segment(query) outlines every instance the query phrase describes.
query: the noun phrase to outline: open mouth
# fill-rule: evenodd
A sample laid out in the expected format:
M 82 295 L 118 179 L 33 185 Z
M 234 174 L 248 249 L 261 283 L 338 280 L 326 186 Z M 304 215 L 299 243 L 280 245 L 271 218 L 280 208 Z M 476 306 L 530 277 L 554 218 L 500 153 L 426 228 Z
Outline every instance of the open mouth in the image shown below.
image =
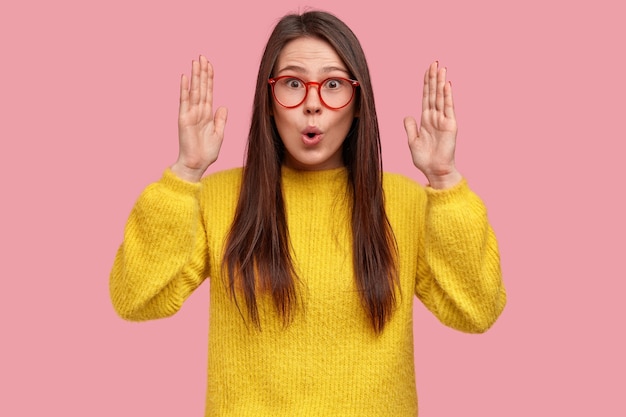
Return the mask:
M 302 131 L 302 134 L 309 137 L 310 138 L 314 138 L 314 137 L 319 135 L 322 133 L 317 127 L 313 126 L 310 126 L 308 127 Z
M 313 146 L 318 144 L 322 139 L 322 132 L 318 128 L 313 126 L 310 126 L 302 131 L 302 139 L 306 146 Z

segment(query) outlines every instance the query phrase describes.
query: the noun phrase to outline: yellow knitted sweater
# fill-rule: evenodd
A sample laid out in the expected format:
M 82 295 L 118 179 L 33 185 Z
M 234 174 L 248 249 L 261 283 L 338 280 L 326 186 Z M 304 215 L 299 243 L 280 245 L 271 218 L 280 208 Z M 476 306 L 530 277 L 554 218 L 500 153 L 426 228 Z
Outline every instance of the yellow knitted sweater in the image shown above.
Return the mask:
M 398 243 L 400 288 L 397 308 L 381 335 L 375 334 L 357 293 L 352 267 L 350 217 L 346 197 L 347 171 L 343 168 L 325 171 L 304 172 L 283 168 L 283 185 L 290 238 L 300 282 L 298 288 L 299 302 L 293 322 L 286 328 L 274 309 L 271 297 L 259 297 L 260 330 L 246 322 L 229 295 L 221 263 L 226 236 L 233 219 L 241 178 L 241 168 L 225 171 L 205 177 L 199 185 L 182 181 L 167 169 L 160 181 L 147 187 L 132 210 L 111 274 L 110 289 L 113 305 L 122 318 L 140 321 L 173 315 L 206 277 L 210 277 L 210 321 L 206 416 L 252 416 L 256 417 L 297 416 L 378 416 L 417 416 L 417 397 L 415 388 L 412 309 L 414 293 L 443 324 L 467 332 L 483 332 L 490 327 L 503 309 L 506 298 L 500 272 L 497 244 L 482 202 L 463 182 L 449 190 L 427 189 L 401 175 L 385 174 L 383 182 L 387 213 Z

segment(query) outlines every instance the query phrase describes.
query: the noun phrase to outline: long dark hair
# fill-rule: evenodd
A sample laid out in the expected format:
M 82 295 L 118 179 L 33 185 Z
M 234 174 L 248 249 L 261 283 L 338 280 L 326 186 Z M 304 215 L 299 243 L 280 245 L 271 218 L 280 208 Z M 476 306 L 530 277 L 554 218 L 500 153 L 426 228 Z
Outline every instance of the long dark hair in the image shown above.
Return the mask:
M 282 49 L 289 41 L 302 37 L 314 37 L 328 42 L 342 59 L 351 75 L 361 83 L 355 101 L 358 116 L 343 144 L 342 155 L 348 174 L 348 183 L 352 212 L 353 262 L 356 282 L 364 308 L 375 331 L 380 333 L 391 316 L 396 303 L 397 269 L 397 251 L 394 236 L 385 211 L 382 183 L 382 159 L 378 124 L 368 66 L 359 41 L 346 24 L 331 14 L 319 11 L 311 11 L 298 15 L 287 15 L 278 22 L 267 43 L 259 68 L 251 125 L 248 138 L 246 162 L 243 171 L 242 183 L 236 211 L 225 248 L 224 266 L 227 270 L 229 287 L 236 304 L 238 293 L 242 293 L 251 320 L 259 327 L 260 322 L 257 304 L 257 291 L 271 293 L 276 308 L 287 325 L 297 301 L 296 284 L 297 277 L 291 256 L 282 189 L 281 165 L 285 150 L 272 119 L 272 99 L 267 80 L 272 76 L 275 64 Z

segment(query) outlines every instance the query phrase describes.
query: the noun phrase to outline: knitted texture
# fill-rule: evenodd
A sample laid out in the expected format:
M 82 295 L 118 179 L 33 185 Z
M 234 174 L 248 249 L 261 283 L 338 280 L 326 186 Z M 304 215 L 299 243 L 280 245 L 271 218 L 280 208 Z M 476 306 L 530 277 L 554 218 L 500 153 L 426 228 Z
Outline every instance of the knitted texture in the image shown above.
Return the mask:
M 345 416 L 417 416 L 414 367 L 412 310 L 414 294 L 443 324 L 465 332 L 485 332 L 500 314 L 507 299 L 501 279 L 497 242 L 487 219 L 485 207 L 464 181 L 449 190 L 433 190 L 397 174 L 385 174 L 383 182 L 387 211 L 398 245 L 399 287 L 397 307 L 382 334 L 376 335 L 361 303 L 353 274 L 350 216 L 345 168 L 307 173 L 283 168 L 283 186 L 288 226 L 296 271 L 298 300 L 293 320 L 286 328 L 276 312 L 271 297 L 262 294 L 258 297 L 261 331 L 248 321 L 243 303 L 241 313 L 229 293 L 222 265 L 223 251 L 236 206 L 241 178 L 241 168 L 206 176 L 200 184 L 186 183 L 167 170 L 160 181 L 147 187 L 132 210 L 125 231 L 124 240 L 116 256 L 110 280 L 111 301 L 120 316 L 129 320 L 146 320 L 170 316 L 179 310 L 187 296 L 209 276 L 211 281 L 208 374 L 206 416 Z

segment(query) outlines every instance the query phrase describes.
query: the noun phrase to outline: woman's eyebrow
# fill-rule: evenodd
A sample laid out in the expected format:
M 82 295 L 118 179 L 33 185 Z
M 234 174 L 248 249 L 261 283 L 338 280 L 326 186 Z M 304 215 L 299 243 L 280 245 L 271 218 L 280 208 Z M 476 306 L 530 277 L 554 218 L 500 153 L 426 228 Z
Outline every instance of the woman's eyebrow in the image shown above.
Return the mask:
M 329 66 L 328 67 L 324 67 L 322 68 L 322 72 L 327 73 L 335 71 L 339 71 L 348 74 L 348 70 L 343 67 Z
M 298 73 L 303 74 L 307 73 L 307 70 L 303 67 L 295 65 L 288 65 L 278 70 L 277 73 L 281 73 L 287 71 L 292 71 Z
M 287 65 L 277 71 L 277 74 L 287 71 L 292 71 L 301 74 L 306 74 L 310 72 L 307 69 L 301 66 L 295 65 Z M 342 67 L 332 66 L 322 67 L 321 72 L 324 73 L 330 73 L 335 71 L 339 71 L 349 75 L 349 73 L 346 69 Z

